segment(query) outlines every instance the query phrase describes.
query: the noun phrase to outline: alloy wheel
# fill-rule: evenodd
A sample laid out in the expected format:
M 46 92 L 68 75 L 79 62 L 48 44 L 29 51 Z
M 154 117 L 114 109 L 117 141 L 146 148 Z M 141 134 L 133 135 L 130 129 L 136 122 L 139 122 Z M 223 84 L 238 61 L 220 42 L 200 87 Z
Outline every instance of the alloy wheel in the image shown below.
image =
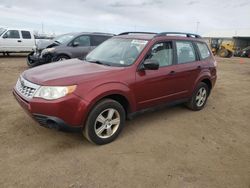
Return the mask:
M 196 100 L 196 105 L 199 107 L 203 106 L 206 100 L 207 96 L 207 92 L 205 88 L 203 87 L 201 87 L 198 91 L 196 95 L 195 102 Z
M 94 127 L 96 135 L 101 138 L 108 138 L 112 136 L 118 129 L 120 125 L 120 121 L 121 121 L 119 112 L 115 109 L 111 108 L 108 108 L 101 112 L 97 117 L 95 123 L 95 127 Z

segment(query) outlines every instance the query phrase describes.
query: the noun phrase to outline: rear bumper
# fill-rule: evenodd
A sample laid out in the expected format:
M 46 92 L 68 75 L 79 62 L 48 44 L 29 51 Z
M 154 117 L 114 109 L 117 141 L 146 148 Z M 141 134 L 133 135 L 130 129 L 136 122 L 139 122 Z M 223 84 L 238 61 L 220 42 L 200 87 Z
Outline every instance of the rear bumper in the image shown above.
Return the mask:
M 13 88 L 13 94 L 16 99 L 22 108 L 34 119 L 42 125 L 48 127 L 52 128 L 56 128 L 77 129 L 83 127 L 85 120 L 87 112 L 87 107 L 88 103 L 79 97 L 73 94 L 69 95 L 57 100 L 50 101 L 38 98 L 34 98 L 29 101 L 23 99 Z

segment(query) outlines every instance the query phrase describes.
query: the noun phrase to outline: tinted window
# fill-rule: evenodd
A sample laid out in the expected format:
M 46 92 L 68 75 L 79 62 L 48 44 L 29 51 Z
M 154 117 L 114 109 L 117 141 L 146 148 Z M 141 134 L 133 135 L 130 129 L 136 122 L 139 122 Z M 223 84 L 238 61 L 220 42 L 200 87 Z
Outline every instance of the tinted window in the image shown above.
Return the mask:
M 190 62 L 192 62 L 196 60 L 195 51 L 193 46 L 191 42 L 185 41 L 178 41 L 176 42 L 177 54 L 178 60 L 178 64 Z
M 110 38 L 110 36 L 92 36 L 92 46 L 97 46 L 106 40 Z
M 4 35 L 4 37 L 9 38 L 14 38 L 12 39 L 19 38 L 20 38 L 19 31 L 17 30 L 11 30 L 7 31 Z
M 21 31 L 22 37 L 24 39 L 31 39 L 31 35 L 29 31 Z
M 165 42 L 163 43 L 159 43 L 155 44 L 151 50 L 150 54 L 148 55 L 146 59 L 150 59 L 157 60 L 159 64 L 160 67 L 167 66 L 172 64 L 173 55 L 173 51 L 172 44 L 171 42 Z
M 79 36 L 81 37 L 77 37 L 74 41 L 74 42 L 79 43 L 79 46 L 90 46 L 90 37 L 88 36 Z
M 202 43 L 198 42 L 197 45 L 198 48 L 201 56 L 201 59 L 204 59 L 210 56 L 210 52 L 206 44 L 204 43 Z

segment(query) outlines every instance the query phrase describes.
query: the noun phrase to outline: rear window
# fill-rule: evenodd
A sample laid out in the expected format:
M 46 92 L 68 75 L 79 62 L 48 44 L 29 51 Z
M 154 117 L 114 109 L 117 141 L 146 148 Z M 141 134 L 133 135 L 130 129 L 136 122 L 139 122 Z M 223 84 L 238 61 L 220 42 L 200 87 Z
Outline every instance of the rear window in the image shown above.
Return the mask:
M 206 44 L 204 43 L 199 42 L 197 43 L 196 43 L 200 53 L 201 59 L 205 59 L 209 57 L 211 55 L 209 50 Z
M 31 35 L 29 31 L 21 31 L 22 37 L 24 39 L 31 39 Z

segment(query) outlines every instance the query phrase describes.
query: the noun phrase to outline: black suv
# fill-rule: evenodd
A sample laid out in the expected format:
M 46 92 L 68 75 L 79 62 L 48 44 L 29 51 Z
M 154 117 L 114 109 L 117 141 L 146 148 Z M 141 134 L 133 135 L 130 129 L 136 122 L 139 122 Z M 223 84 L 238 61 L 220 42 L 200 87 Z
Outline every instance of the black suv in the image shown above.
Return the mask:
M 82 32 L 80 33 L 70 33 L 59 36 L 54 39 L 51 43 L 46 46 L 45 47 L 43 43 L 36 45 L 35 49 L 28 55 L 27 59 L 27 63 L 29 67 L 33 67 L 39 65 L 73 58 L 83 58 L 92 50 L 97 46 L 106 40 L 114 36 L 113 34 L 105 33 L 98 33 L 94 32 L 92 33 Z

